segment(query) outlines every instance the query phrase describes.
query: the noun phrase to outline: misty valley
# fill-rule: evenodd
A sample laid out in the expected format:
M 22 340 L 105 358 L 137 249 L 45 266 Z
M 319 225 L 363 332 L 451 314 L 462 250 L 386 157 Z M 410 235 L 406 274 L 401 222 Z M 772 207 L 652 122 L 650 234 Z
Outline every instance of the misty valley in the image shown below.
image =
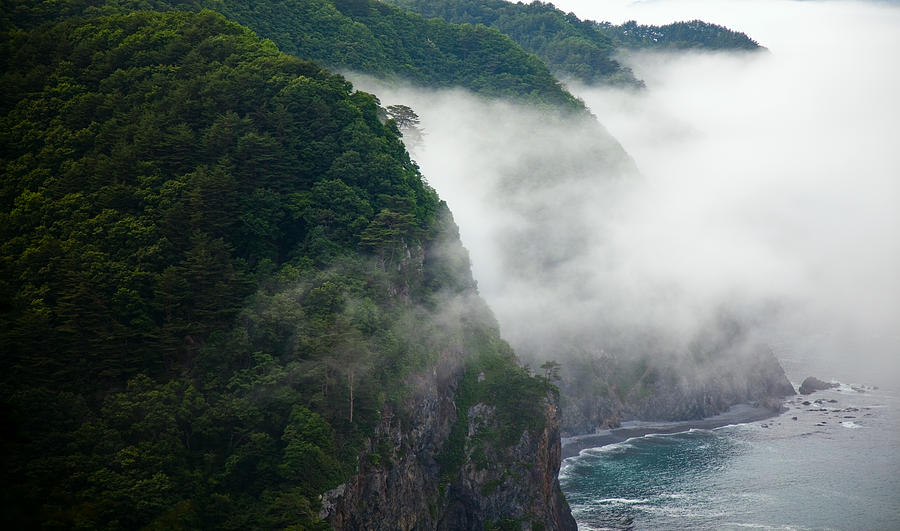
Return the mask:
M 899 105 L 900 7 L 882 2 L 768 0 L 641 2 L 461 0 L 181 0 L 48 2 L 9 0 L 0 14 L 3 47 L 0 212 L 0 328 L 4 518 L 10 529 L 600 530 L 605 529 L 891 529 L 900 525 L 900 207 Z

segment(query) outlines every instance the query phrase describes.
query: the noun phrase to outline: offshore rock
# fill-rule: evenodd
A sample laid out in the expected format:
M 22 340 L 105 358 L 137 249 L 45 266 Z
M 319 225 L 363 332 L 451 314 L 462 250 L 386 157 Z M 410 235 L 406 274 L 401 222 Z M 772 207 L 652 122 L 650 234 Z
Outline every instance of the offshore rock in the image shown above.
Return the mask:
M 817 378 L 810 376 L 803 381 L 799 389 L 799 393 L 803 395 L 807 395 L 817 391 L 840 387 L 837 383 L 826 382 Z

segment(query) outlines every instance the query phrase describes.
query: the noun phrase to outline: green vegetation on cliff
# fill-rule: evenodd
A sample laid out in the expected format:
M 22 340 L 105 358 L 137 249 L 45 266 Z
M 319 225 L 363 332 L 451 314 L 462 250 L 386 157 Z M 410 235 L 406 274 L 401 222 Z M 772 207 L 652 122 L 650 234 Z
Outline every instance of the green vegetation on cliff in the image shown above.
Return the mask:
M 83 16 L 29 30 L 8 28 L 0 40 L 4 70 L 0 79 L 0 319 L 3 493 L 5 521 L 14 528 L 124 529 L 145 528 L 321 528 L 319 494 L 351 477 L 383 404 L 403 398 L 405 376 L 428 367 L 440 351 L 477 352 L 520 382 L 521 372 L 487 312 L 450 324 L 439 318 L 443 301 L 475 289 L 464 256 L 443 253 L 434 243 L 453 226 L 448 213 L 406 154 L 393 121 L 381 122 L 378 101 L 316 65 L 281 53 L 273 43 L 211 11 L 87 16 L 96 9 L 72 2 L 63 6 Z M 542 413 L 534 400 L 504 414 L 530 419 Z M 543 382 L 525 377 L 525 386 L 543 392 Z
M 33 0 L 7 0 L 4 4 L 2 27 L 30 28 L 42 23 L 70 16 L 127 13 L 138 9 L 159 11 L 182 10 L 187 11 L 214 10 L 243 25 L 276 44 L 281 51 L 297 57 L 313 60 L 331 69 L 356 71 L 384 78 L 396 78 L 431 87 L 461 86 L 490 97 L 506 97 L 528 102 L 581 110 L 583 105 L 562 88 L 541 60 L 525 51 L 508 37 L 493 29 L 473 24 L 456 25 L 437 19 L 429 20 L 376 0 L 278 0 L 254 2 L 231 0 L 82 0 L 74 2 L 37 2 Z
M 671 49 L 740 50 L 754 51 L 761 48 L 758 43 L 743 33 L 734 31 L 722 26 L 697 20 L 685 22 L 677 22 L 661 26 L 641 25 L 632 20 L 620 25 L 613 25 L 607 22 L 600 23 L 598 28 L 614 39 L 620 47 L 635 49 Z
M 556 75 L 565 78 L 574 78 L 583 82 L 630 86 L 643 86 L 643 82 L 636 79 L 630 69 L 620 64 L 614 56 L 622 48 L 708 49 L 751 50 L 759 48 L 757 43 L 745 35 L 721 26 L 700 21 L 679 22 L 662 26 L 637 25 L 633 20 L 621 25 L 581 20 L 573 13 L 564 13 L 552 4 L 539 1 L 527 3 L 502 0 L 385 0 L 426 17 L 437 17 L 453 23 L 481 24 L 497 29 L 510 37 L 525 49 L 539 56 Z
M 529 3 L 513 3 L 501 0 L 387 0 L 394 4 L 427 17 L 437 17 L 453 23 L 482 24 L 496 29 L 509 36 L 521 46 L 541 58 L 557 76 L 571 77 L 590 83 L 600 82 L 613 84 L 639 86 L 643 83 L 635 79 L 631 70 L 622 66 L 614 57 L 617 44 L 593 22 L 580 20 L 572 13 L 567 14 L 548 3 L 538 1 Z

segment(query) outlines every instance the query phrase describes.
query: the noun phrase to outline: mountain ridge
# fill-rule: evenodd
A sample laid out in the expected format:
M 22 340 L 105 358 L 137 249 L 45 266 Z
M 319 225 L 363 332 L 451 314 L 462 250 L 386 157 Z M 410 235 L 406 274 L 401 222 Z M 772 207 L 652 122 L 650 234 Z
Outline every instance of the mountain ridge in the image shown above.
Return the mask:
M 561 79 L 573 79 L 585 84 L 602 84 L 621 87 L 645 88 L 644 82 L 637 78 L 629 67 L 621 63 L 619 56 L 623 49 L 659 49 L 756 50 L 760 45 L 742 33 L 736 32 L 722 26 L 697 20 L 657 26 L 638 25 L 634 20 L 620 25 L 579 19 L 573 12 L 566 13 L 549 3 L 538 1 L 525 3 L 502 0 L 382 0 L 428 17 L 436 17 L 454 23 L 484 24 L 508 35 L 524 49 L 538 56 Z

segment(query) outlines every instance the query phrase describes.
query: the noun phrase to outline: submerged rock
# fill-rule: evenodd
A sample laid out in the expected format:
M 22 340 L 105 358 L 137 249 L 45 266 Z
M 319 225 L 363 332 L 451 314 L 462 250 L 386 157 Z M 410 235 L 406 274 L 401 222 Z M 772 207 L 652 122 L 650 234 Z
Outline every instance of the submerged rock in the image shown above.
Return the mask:
M 826 382 L 811 376 L 805 379 L 801 384 L 799 391 L 800 394 L 807 395 L 817 391 L 840 387 L 838 383 Z

